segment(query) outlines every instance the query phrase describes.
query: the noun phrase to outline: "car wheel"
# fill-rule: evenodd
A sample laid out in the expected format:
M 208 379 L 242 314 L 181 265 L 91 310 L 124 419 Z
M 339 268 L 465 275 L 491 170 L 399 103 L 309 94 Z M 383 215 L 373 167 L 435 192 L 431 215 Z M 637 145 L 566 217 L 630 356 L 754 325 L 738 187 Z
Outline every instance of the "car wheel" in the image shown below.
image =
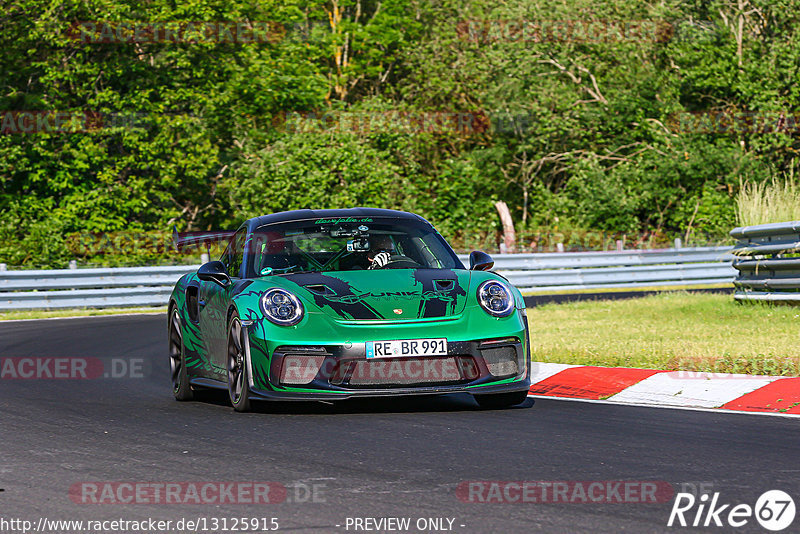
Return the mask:
M 241 412 L 245 412 L 250 410 L 250 396 L 244 345 L 245 341 L 241 321 L 235 312 L 230 320 L 228 332 L 228 389 L 231 403 L 236 411 Z
M 486 409 L 499 409 L 514 406 L 520 404 L 526 400 L 528 392 L 526 391 L 518 391 L 506 393 L 474 395 L 475 399 L 481 408 Z
M 177 308 L 172 308 L 169 324 L 169 345 L 170 367 L 173 386 L 173 393 L 176 400 L 183 401 L 193 400 L 193 392 L 189 383 L 185 362 L 185 358 L 180 317 Z

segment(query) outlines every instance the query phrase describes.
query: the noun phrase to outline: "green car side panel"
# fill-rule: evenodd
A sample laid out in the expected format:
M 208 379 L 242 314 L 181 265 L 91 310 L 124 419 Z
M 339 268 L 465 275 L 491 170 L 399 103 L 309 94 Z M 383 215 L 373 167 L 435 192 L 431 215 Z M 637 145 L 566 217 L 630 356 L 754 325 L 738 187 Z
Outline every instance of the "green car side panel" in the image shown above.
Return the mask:
M 174 301 L 181 319 L 184 348 L 187 370 L 192 376 L 201 376 L 210 377 L 214 375 L 214 367 L 211 360 L 209 351 L 204 341 L 199 325 L 189 319 L 186 300 L 186 290 L 189 285 L 198 283 L 195 272 L 183 276 L 176 284 L 171 296 L 171 301 Z

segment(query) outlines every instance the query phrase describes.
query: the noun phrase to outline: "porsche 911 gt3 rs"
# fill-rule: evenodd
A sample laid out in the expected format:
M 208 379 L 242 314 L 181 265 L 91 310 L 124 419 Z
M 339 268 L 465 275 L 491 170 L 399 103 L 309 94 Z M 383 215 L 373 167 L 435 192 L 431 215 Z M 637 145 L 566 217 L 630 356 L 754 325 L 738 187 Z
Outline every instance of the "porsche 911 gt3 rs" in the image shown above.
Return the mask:
M 169 352 L 174 398 L 188 401 L 199 388 L 225 388 L 236 411 L 248 411 L 253 400 L 336 400 L 354 397 L 470 392 L 482 407 L 503 407 L 523 403 L 530 385 L 530 358 L 524 302 L 520 292 L 499 275 L 488 270 L 494 265 L 489 255 L 475 250 L 470 256 L 470 269 L 466 268 L 440 234 L 422 216 L 385 209 L 357 208 L 337 210 L 297 210 L 248 219 L 230 238 L 223 256 L 180 278 L 169 299 L 168 318 Z

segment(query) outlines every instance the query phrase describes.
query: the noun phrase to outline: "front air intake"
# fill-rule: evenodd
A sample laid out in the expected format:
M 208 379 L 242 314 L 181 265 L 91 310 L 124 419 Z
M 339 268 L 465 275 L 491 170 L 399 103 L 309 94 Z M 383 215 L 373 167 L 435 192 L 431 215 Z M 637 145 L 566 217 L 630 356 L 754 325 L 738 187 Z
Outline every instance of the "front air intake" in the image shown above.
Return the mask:
M 284 385 L 308 385 L 318 377 L 329 354 L 324 347 L 318 346 L 282 346 L 275 350 L 275 357 L 280 358 L 280 383 Z
M 503 378 L 518 375 L 519 369 L 517 362 L 517 349 L 513 346 L 501 346 L 503 347 L 484 348 L 480 349 L 481 354 L 484 359 L 490 373 L 497 378 Z

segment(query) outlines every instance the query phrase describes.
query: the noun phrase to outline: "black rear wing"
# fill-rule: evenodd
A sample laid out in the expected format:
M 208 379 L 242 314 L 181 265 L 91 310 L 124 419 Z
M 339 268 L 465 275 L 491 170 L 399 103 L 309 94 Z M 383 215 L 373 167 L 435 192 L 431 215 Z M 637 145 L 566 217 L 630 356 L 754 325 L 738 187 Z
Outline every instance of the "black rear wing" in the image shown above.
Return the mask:
M 174 245 L 177 251 L 183 251 L 192 246 L 203 246 L 208 252 L 212 245 L 221 245 L 226 246 L 235 232 L 233 231 L 201 231 L 179 232 L 175 226 L 173 233 L 173 239 Z

